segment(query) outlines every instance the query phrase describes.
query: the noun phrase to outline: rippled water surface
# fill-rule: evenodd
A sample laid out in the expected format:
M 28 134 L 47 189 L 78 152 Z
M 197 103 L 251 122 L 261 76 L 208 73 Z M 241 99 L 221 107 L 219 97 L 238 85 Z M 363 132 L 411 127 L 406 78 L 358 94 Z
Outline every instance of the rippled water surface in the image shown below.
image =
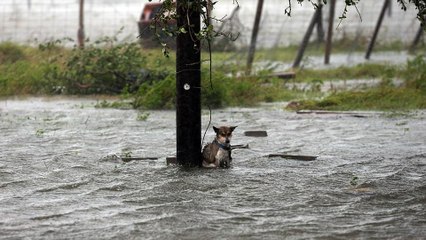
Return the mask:
M 218 125 L 239 125 L 234 134 L 233 144 L 249 144 L 250 149 L 238 149 L 233 152 L 233 166 L 229 169 L 210 170 L 202 169 L 185 169 L 166 165 L 165 157 L 175 155 L 175 113 L 171 111 L 151 111 L 145 121 L 138 120 L 139 111 L 94 108 L 95 100 L 73 99 L 50 99 L 33 98 L 22 100 L 0 100 L 0 239 L 273 239 L 334 238 L 424 239 L 426 235 L 426 112 L 422 111 L 406 115 L 370 114 L 364 118 L 347 115 L 328 115 L 300 114 L 283 111 L 279 105 L 255 108 L 218 110 L 213 112 L 213 124 Z M 264 157 L 278 152 L 305 155 L 319 155 L 318 159 L 311 162 Z M 159 157 L 155 160 L 123 162 L 118 156 L 127 155 L 135 157 Z M 243 133 L 248 130 L 267 130 L 267 138 L 246 137 Z M 210 129 L 205 140 L 211 141 L 214 135 Z M 204 127 L 209 115 L 203 114 Z

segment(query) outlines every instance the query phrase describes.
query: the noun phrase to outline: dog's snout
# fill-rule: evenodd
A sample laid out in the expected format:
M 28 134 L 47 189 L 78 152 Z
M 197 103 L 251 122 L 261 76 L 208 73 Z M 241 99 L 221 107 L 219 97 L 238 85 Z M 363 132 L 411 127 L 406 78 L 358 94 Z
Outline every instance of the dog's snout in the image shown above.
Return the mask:
M 230 142 L 230 141 L 227 137 L 226 139 L 226 143 L 229 144 Z

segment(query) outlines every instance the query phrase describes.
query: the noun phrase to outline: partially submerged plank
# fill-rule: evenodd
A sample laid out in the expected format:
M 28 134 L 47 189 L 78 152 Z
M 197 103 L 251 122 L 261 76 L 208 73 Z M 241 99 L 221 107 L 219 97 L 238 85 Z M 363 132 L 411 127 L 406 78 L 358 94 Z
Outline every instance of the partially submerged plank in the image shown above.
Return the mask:
M 266 131 L 245 131 L 244 134 L 245 136 L 256 137 L 266 137 L 268 136 Z
M 120 159 L 124 162 L 136 161 L 143 160 L 158 160 L 158 158 L 156 157 L 123 157 Z
M 364 111 L 337 111 L 319 110 L 299 110 L 295 112 L 298 114 L 325 114 L 323 115 L 328 114 L 340 115 L 338 114 L 345 115 L 349 115 L 354 117 L 358 117 L 362 118 L 374 115 L 380 114 L 382 112 Z
M 239 144 L 237 145 L 231 145 L 231 148 L 232 150 L 237 149 L 248 149 L 249 147 L 249 145 L 247 144 Z
M 343 111 L 336 111 L 320 110 L 299 110 L 295 112 L 298 114 L 355 114 L 355 112 Z
M 279 157 L 289 159 L 299 160 L 306 161 L 311 161 L 316 160 L 318 156 L 299 155 L 284 154 L 281 154 L 277 153 L 279 154 L 269 154 L 268 156 L 269 158 L 274 157 Z

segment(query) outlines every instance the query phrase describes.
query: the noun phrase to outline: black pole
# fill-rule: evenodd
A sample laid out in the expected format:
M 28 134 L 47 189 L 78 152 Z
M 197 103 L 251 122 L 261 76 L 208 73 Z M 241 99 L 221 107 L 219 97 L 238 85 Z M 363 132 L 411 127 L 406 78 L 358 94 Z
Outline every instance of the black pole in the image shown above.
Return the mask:
M 176 40 L 177 45 L 176 52 L 176 114 L 177 162 L 181 165 L 189 167 L 201 166 L 201 107 L 200 98 L 201 93 L 200 84 L 201 80 L 200 65 L 200 42 L 195 35 L 200 32 L 200 13 L 197 5 L 198 1 L 194 0 L 177 0 L 177 12 L 178 16 L 177 23 L 178 29 L 185 29 L 184 33 L 178 33 Z
M 322 5 L 319 5 L 315 12 L 313 16 L 306 32 L 303 39 L 298 51 L 296 58 L 293 64 L 293 68 L 295 68 L 299 67 L 301 61 L 304 54 L 305 50 L 313 31 L 314 27 L 318 22 L 318 19 L 320 15 L 321 11 Z
M 334 21 L 335 9 L 335 5 L 336 1 L 335 0 L 331 0 L 330 5 L 329 21 L 328 26 L 328 30 L 326 42 L 325 51 L 325 64 L 329 64 L 330 60 L 330 56 L 332 47 L 333 26 Z
M 390 2 L 389 0 L 385 0 L 385 1 L 380 14 L 371 40 L 368 46 L 368 48 L 366 54 L 365 59 L 370 59 L 370 56 L 376 41 L 376 39 L 382 23 L 386 10 L 388 7 Z
M 258 0 L 258 2 L 253 29 L 251 39 L 248 56 L 247 60 L 246 73 L 248 75 L 251 73 L 252 65 L 254 58 L 254 53 L 255 55 L 257 37 L 259 29 L 260 21 L 262 13 L 263 4 L 264 0 Z

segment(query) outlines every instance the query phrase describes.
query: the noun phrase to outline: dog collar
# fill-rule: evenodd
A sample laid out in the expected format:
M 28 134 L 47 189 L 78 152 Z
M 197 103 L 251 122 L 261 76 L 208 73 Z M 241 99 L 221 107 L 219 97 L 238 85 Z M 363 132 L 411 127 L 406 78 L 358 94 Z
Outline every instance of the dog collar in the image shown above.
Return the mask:
M 223 144 L 219 142 L 215 139 L 214 142 L 216 144 L 220 147 L 218 148 L 221 148 L 228 151 L 231 149 L 230 145 L 228 146 Z

